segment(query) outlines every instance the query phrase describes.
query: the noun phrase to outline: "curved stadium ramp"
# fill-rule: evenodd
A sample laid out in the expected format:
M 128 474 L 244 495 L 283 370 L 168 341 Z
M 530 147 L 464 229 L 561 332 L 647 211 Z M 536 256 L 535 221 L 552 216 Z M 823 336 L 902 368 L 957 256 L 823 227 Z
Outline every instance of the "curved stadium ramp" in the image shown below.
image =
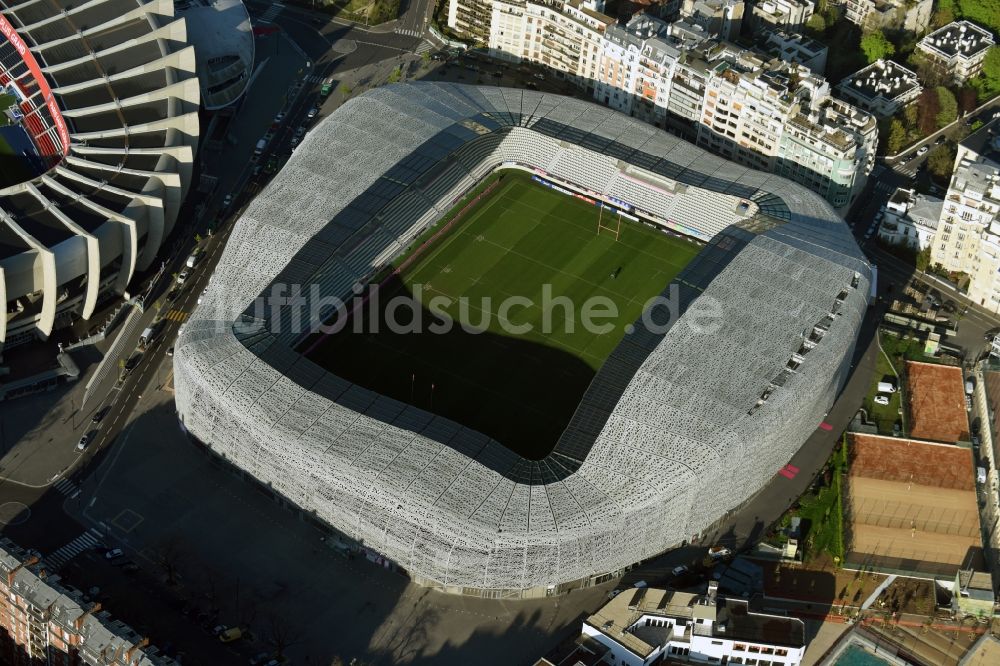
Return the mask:
M 729 163 L 644 123 L 586 102 L 538 92 L 437 83 L 409 83 L 376 89 L 350 101 L 321 123 L 237 223 L 203 302 L 186 325 L 174 357 L 178 413 L 188 431 L 215 452 L 319 519 L 401 564 L 417 582 L 454 592 L 478 594 L 536 593 L 582 585 L 690 539 L 762 488 L 815 430 L 846 380 L 857 333 L 867 306 L 870 269 L 846 226 L 820 197 L 789 181 Z M 553 178 L 630 203 L 647 218 L 709 241 L 676 279 L 683 315 L 664 331 L 640 327 L 622 342 L 601 368 L 551 455 L 529 461 L 476 431 L 337 378 L 300 354 L 301 337 L 288 333 L 288 311 L 254 320 L 252 303 L 274 283 L 318 284 L 322 295 L 343 296 L 406 248 L 412 240 L 493 169 L 512 165 L 541 170 Z M 694 325 L 696 312 L 711 301 L 719 309 L 718 325 L 709 332 Z M 651 321 L 665 321 L 666 312 L 652 312 Z
M 0 300 L 7 304 L 7 317 L 0 317 L 0 345 L 8 346 L 52 333 L 53 328 L 77 318 L 89 319 L 101 300 L 124 292 L 135 273 L 149 267 L 173 228 L 190 183 L 199 130 L 199 88 L 193 48 L 187 44 L 185 22 L 175 19 L 172 0 L 96 0 L 88 3 L 63 0 L 0 1 L 0 83 L 15 94 L 24 117 L 21 122 L 42 161 L 41 173 L 30 173 L 18 182 L 0 184 Z

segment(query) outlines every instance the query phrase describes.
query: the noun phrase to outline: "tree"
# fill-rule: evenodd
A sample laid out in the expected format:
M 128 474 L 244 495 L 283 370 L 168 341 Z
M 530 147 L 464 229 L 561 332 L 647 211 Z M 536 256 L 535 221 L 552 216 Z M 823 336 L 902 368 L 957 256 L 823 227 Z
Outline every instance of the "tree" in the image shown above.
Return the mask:
M 937 128 L 942 128 L 955 121 L 958 117 L 958 103 L 953 93 L 947 88 L 943 86 L 939 86 L 935 89 L 939 103 L 939 110 L 935 118 Z
M 284 651 L 297 643 L 301 640 L 301 636 L 296 630 L 294 626 L 287 621 L 283 616 L 276 614 L 271 614 L 269 618 L 268 629 L 268 639 L 275 649 L 275 656 L 280 660 L 284 655 Z
M 907 144 L 907 136 L 906 129 L 900 120 L 893 118 L 890 123 L 889 133 L 887 143 L 887 150 L 889 154 L 896 154 Z
M 806 27 L 820 34 L 825 32 L 827 27 L 826 21 L 822 15 L 818 13 L 815 13 L 807 20 Z
M 959 13 L 961 17 L 980 24 L 988 28 L 995 33 L 1000 31 L 1000 0 L 957 0 Z
M 387 79 L 388 83 L 395 83 L 400 81 L 402 75 L 402 71 L 400 66 L 396 66 L 392 71 Z
M 153 554 L 153 560 L 161 569 L 166 577 L 166 585 L 171 586 L 178 584 L 176 579 L 179 566 L 183 556 L 176 537 L 169 537 L 164 539 L 156 545 Z
M 947 144 L 943 144 L 934 148 L 929 154 L 927 160 L 927 166 L 928 170 L 931 174 L 939 179 L 946 179 L 950 178 L 955 158 L 954 150 Z
M 930 246 L 923 249 L 916 255 L 915 264 L 918 271 L 926 271 L 930 263 Z
M 926 89 L 921 92 L 916 106 L 917 110 L 917 128 L 921 135 L 926 136 L 934 132 L 937 128 L 937 116 L 940 110 L 940 104 L 939 97 L 935 89 Z
M 351 87 L 346 84 L 342 84 L 340 87 L 340 91 L 345 99 L 349 97 L 353 92 Z
M 957 98 L 958 104 L 958 112 L 963 115 L 972 111 L 976 108 L 978 95 L 975 88 L 969 86 L 965 86 L 958 90 Z
M 992 46 L 988 51 L 983 62 L 981 77 L 983 81 L 983 86 L 987 94 L 1000 90 L 1000 46 Z
M 874 30 L 863 35 L 860 42 L 861 48 L 869 64 L 881 59 L 883 59 L 895 53 L 895 47 L 885 36 L 881 30 Z

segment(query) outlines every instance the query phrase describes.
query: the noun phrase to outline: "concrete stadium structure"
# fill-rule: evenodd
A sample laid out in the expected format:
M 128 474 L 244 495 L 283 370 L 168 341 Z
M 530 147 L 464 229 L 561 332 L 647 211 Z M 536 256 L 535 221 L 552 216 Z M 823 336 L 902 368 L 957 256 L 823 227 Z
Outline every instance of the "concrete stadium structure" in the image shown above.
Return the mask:
M 248 86 L 254 61 L 254 39 L 248 10 L 242 0 L 175 0 L 180 16 L 186 20 L 189 41 L 195 48 L 199 78 L 201 85 L 201 101 L 206 110 L 219 110 L 239 100 Z
M 414 82 L 380 88 L 351 100 L 320 124 L 237 222 L 202 304 L 186 324 L 174 356 L 177 410 L 186 430 L 215 452 L 326 524 L 400 564 L 419 583 L 458 593 L 504 596 L 552 594 L 583 585 L 693 538 L 769 482 L 820 423 L 849 375 L 851 355 L 868 303 L 871 270 L 845 225 L 821 197 L 787 180 L 732 164 L 639 121 L 587 102 L 533 91 Z M 288 306 L 256 315 L 255 302 L 275 284 L 318 284 L 320 296 L 344 296 L 393 258 L 487 174 L 502 166 L 528 168 L 566 186 L 614 200 L 645 219 L 708 239 L 707 245 L 663 293 L 679 292 L 674 319 L 666 305 L 654 306 L 603 364 L 551 454 L 540 460 L 527 460 L 478 432 L 342 380 L 303 357 Z
M 175 20 L 172 0 L 0 1 L 0 86 L 16 92 L 24 127 L 43 163 L 42 174 L 0 189 L 0 302 L 6 302 L 6 316 L 0 318 L 0 349 L 51 334 L 52 330 L 77 318 L 89 319 L 103 299 L 125 291 L 136 272 L 148 269 L 173 228 L 192 177 L 193 160 L 199 136 L 198 110 L 200 97 L 194 49 L 188 45 L 184 20 Z

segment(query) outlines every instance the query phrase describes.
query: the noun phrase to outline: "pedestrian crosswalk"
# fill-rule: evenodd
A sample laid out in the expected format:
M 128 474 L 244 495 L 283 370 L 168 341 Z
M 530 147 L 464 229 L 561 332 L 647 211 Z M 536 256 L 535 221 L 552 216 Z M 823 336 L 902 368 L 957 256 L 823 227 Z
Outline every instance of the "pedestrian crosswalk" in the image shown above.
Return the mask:
M 419 55 L 434 49 L 434 45 L 429 42 L 423 39 L 420 44 L 416 47 L 415 53 Z
M 420 33 L 419 31 L 407 28 L 398 28 L 394 31 L 398 34 L 415 37 L 419 37 Z
M 313 84 L 322 82 L 324 79 L 323 75 L 313 74 L 305 77 L 304 82 Z
M 189 313 L 179 310 L 175 309 L 171 309 L 167 314 L 165 318 L 171 321 L 183 322 L 186 321 L 189 316 Z
M 67 479 L 62 479 L 54 485 L 55 489 L 62 494 L 70 498 L 75 498 L 80 492 L 79 486 Z
M 55 570 L 60 568 L 84 551 L 88 549 L 93 548 L 102 542 L 104 536 L 97 529 L 91 528 L 44 559 L 49 569 Z
M 284 5 L 280 3 L 273 3 L 258 19 L 258 23 L 271 23 L 276 16 L 284 9 Z

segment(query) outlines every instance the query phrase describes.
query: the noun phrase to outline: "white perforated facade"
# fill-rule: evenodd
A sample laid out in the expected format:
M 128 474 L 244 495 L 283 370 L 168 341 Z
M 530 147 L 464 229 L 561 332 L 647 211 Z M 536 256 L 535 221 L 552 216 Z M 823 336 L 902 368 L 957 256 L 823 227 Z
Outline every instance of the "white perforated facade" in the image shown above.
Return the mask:
M 401 564 L 418 581 L 453 591 L 543 589 L 588 579 L 657 554 L 700 532 L 765 485 L 818 426 L 846 378 L 858 328 L 866 309 L 870 270 L 844 224 L 818 195 L 784 179 L 727 162 L 647 124 L 587 102 L 538 92 L 434 83 L 386 86 L 356 97 L 323 121 L 238 221 L 203 302 L 183 329 L 174 358 L 178 413 L 188 431 L 219 454 L 330 525 Z M 682 316 L 663 332 L 638 323 L 601 368 L 550 456 L 529 461 L 475 431 L 341 380 L 296 353 L 284 312 L 262 321 L 249 319 L 254 299 L 273 283 L 319 284 L 323 295 L 343 295 L 448 210 L 452 202 L 495 168 L 512 162 L 632 203 L 647 218 L 701 235 L 709 244 L 676 278 Z M 716 304 L 706 330 L 693 325 L 709 303 Z M 649 313 L 651 322 L 664 322 L 666 308 Z

